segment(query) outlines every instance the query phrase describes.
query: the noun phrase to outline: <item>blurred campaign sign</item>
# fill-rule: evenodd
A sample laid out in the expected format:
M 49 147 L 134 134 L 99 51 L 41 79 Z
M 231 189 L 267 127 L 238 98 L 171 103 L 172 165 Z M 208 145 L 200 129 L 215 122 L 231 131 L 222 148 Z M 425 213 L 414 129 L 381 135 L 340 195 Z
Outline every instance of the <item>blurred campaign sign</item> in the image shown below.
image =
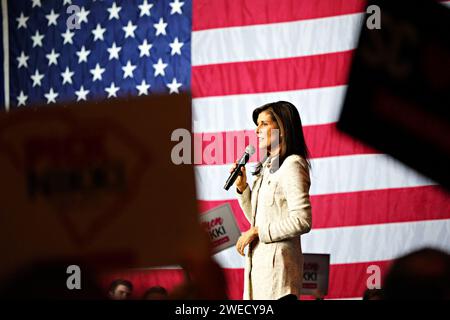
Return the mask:
M 209 234 L 212 246 L 213 253 L 217 253 L 225 249 L 235 245 L 241 234 L 236 222 L 230 206 L 227 202 L 226 204 L 216 207 L 204 213 L 200 216 L 201 224 L 208 234 Z
M 195 188 L 194 171 L 192 165 L 175 165 L 171 158 L 171 151 L 175 143 L 170 140 L 173 130 L 180 128 L 191 129 L 191 100 L 188 95 L 154 96 L 93 102 L 50 107 L 24 108 L 0 114 L 0 249 L 2 256 L 0 272 L 5 273 L 35 260 L 58 259 L 69 257 L 88 257 L 93 261 L 106 257 L 117 257 L 112 261 L 119 267 L 137 267 L 176 264 L 190 255 L 201 254 L 208 256 L 208 238 L 198 222 Z
M 436 1 L 420 0 L 413 3 L 409 1 L 368 1 L 368 6 L 378 5 L 381 10 L 381 29 L 371 28 L 369 22 L 362 25 L 358 47 L 354 54 L 346 97 L 338 125 L 339 129 L 364 141 L 385 153 L 389 154 L 450 189 L 450 171 L 448 167 L 450 160 L 450 39 L 450 10 Z
M 329 278 L 330 254 L 312 254 L 304 253 L 303 280 L 301 294 L 304 295 L 318 295 L 323 296 L 328 293 Z

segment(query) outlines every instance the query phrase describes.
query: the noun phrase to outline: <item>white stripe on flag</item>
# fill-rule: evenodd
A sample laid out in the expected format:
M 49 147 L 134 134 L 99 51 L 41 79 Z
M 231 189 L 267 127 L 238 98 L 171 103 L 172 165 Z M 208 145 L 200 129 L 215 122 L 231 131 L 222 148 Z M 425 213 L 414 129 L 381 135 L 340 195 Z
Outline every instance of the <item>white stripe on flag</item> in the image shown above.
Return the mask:
M 334 87 L 329 87 L 290 91 L 252 94 L 248 94 L 224 96 L 200 98 L 193 99 L 193 131 L 197 133 L 206 132 L 218 132 L 248 130 L 255 130 L 255 125 L 252 120 L 252 113 L 255 108 L 267 103 L 281 100 L 291 102 L 298 108 L 301 115 L 303 126 L 333 123 L 338 121 L 342 105 L 346 91 L 347 86 L 336 86 Z
M 395 223 L 350 227 L 315 229 L 301 237 L 303 253 L 323 253 L 330 254 L 330 264 L 341 264 L 391 260 L 397 257 L 423 247 L 428 246 L 441 249 L 450 253 L 450 219 L 437 220 L 413 222 Z M 236 248 L 232 247 L 214 255 L 215 260 L 224 268 L 243 268 L 245 264 L 244 258 L 238 254 Z
M 346 227 L 312 230 L 310 234 L 306 234 L 302 239 L 302 244 L 304 252 L 319 253 L 331 253 L 330 263 L 335 264 L 390 260 L 414 250 L 427 246 L 438 248 L 446 251 L 450 251 L 450 219 L 443 220 L 434 220 L 414 222 L 394 223 L 383 224 L 352 227 Z
M 407 167 L 395 159 L 385 154 L 370 154 L 366 155 L 358 155 L 318 158 L 311 160 L 312 169 L 311 174 L 311 187 L 310 194 L 313 195 L 348 192 L 355 192 L 367 190 L 378 190 L 392 188 L 400 188 L 433 185 L 436 183 Z M 199 165 L 195 167 L 197 192 L 197 199 L 202 200 L 214 200 L 235 199 L 234 188 L 232 188 L 228 191 L 224 190 L 223 186 L 229 174 L 230 165 Z M 248 169 L 248 175 L 250 185 L 253 179 L 250 173 L 253 169 L 252 164 Z
M 8 111 L 10 106 L 10 90 L 9 67 L 9 27 L 8 22 L 9 24 L 8 13 L 8 5 L 7 0 L 2 0 L 1 4 L 2 14 L 2 18 L 3 40 L 3 53 L 4 57 L 3 61 L 4 75 L 3 73 L 4 84 L 4 88 L 2 88 L 4 91 L 4 100 L 5 110 Z
M 237 27 L 222 28 L 192 32 L 192 66 L 211 64 L 286 58 L 313 55 L 351 50 L 355 47 L 364 14 L 353 14 L 299 21 Z

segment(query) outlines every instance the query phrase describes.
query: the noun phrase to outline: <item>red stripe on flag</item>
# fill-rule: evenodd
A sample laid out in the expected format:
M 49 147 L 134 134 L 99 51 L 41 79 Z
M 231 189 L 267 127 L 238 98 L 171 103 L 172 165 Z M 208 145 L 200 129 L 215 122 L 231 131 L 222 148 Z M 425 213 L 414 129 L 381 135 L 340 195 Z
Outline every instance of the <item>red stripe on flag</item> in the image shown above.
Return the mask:
M 193 31 L 198 31 L 208 29 L 231 27 L 286 22 L 329 17 L 348 14 L 361 13 L 365 11 L 367 1 L 361 0 L 319 0 L 309 1 L 287 0 L 197 0 L 193 2 L 193 18 L 192 25 Z M 439 0 L 437 2 L 447 3 L 450 1 Z
M 219 96 L 237 94 L 270 92 L 294 90 L 342 85 L 346 84 L 353 51 L 349 51 L 283 59 L 217 64 L 192 67 L 192 91 L 193 97 Z
M 381 280 L 388 269 L 391 261 L 376 261 L 372 262 L 334 265 L 330 265 L 329 284 L 328 294 L 324 298 L 341 298 L 362 297 L 363 294 L 367 287 L 367 280 L 371 273 L 368 273 L 368 266 L 378 266 L 380 269 Z M 132 299 L 140 299 L 146 290 L 153 286 L 161 286 L 165 288 L 170 292 L 175 287 L 183 282 L 183 273 L 181 269 L 156 269 L 151 270 L 132 270 L 107 274 L 100 276 L 100 284 L 106 293 L 110 284 L 115 279 L 126 279 L 132 282 L 134 287 Z M 229 299 L 236 300 L 241 300 L 243 293 L 243 284 L 244 272 L 243 268 L 238 268 L 234 269 L 228 268 L 223 269 L 227 285 L 227 294 Z M 308 299 L 308 296 L 302 296 L 302 299 Z
M 333 123 L 329 124 L 305 126 L 304 125 L 303 130 L 308 147 L 311 153 L 310 158 L 317 158 L 348 155 L 365 154 L 379 154 L 380 152 L 348 135 L 342 132 L 337 129 L 337 123 Z
M 256 135 L 253 130 L 245 130 L 241 131 L 234 131 L 210 133 L 195 133 L 194 136 L 196 156 L 193 160 L 196 165 L 216 165 L 231 164 L 235 162 L 237 158 L 241 156 L 243 150 L 248 144 L 258 146 Z M 303 127 L 305 138 L 310 151 L 310 158 L 316 158 L 360 154 L 379 154 L 380 152 L 341 132 L 336 127 L 336 123 L 331 124 L 308 126 Z M 258 158 L 258 151 L 249 161 L 256 162 Z
M 230 300 L 242 300 L 243 295 L 244 279 L 244 268 L 238 268 L 234 269 L 230 268 L 222 268 L 224 273 L 227 285 L 227 295 Z
M 197 0 L 193 2 L 193 30 L 195 31 L 216 28 L 274 23 L 319 18 L 363 12 L 365 7 L 365 1 L 359 0 L 321 0 L 309 1 L 287 0 L 216 0 L 212 1 L 208 0 Z
M 375 261 L 371 262 L 346 264 L 332 265 L 330 267 L 329 282 L 329 289 L 325 299 L 348 298 L 362 297 L 367 287 L 367 280 L 373 273 L 368 271 L 369 266 L 378 266 L 380 271 L 380 278 L 383 279 L 389 268 L 391 261 Z
M 436 186 L 426 186 L 422 187 L 418 187 L 378 190 L 336 194 L 319 195 L 311 197 L 311 205 L 313 209 L 313 228 L 322 228 L 352 226 L 389 223 L 398 222 L 406 222 L 427 220 L 444 219 L 450 218 L 450 199 L 444 191 Z
M 450 218 L 450 199 L 445 192 L 438 186 L 418 187 L 377 190 L 310 196 L 313 215 L 313 229 L 378 224 L 400 222 L 409 222 Z M 249 228 L 249 224 L 242 211 L 237 200 L 202 201 L 198 201 L 200 211 L 204 212 L 225 203 L 229 203 L 233 211 L 240 229 L 244 232 Z
M 113 280 L 120 279 L 129 280 L 133 285 L 133 291 L 130 299 L 141 299 L 146 290 L 154 286 L 161 286 L 170 292 L 176 286 L 182 283 L 184 279 L 184 274 L 182 269 L 146 269 L 140 270 L 134 269 L 136 270 L 126 270 L 106 273 L 98 275 L 98 280 L 99 284 L 104 291 L 106 296 Z

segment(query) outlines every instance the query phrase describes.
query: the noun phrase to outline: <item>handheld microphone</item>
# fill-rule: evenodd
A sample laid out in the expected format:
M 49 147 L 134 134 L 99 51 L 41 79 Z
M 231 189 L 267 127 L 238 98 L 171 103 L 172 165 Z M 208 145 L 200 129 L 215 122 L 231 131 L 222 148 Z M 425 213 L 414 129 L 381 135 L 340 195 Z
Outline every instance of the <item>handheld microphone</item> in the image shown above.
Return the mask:
M 224 189 L 227 190 L 232 186 L 237 178 L 240 174 L 241 172 L 241 168 L 246 165 L 251 156 L 255 153 L 255 149 L 252 145 L 248 145 L 245 150 L 244 154 L 243 155 L 239 160 L 236 167 L 231 173 L 225 184 Z

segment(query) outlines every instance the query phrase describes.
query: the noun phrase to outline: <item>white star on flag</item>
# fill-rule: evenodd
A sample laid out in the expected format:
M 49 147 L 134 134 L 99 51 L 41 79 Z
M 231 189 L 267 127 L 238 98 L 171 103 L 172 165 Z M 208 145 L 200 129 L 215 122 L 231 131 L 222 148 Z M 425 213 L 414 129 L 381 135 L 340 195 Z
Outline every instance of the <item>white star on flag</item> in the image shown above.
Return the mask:
M 47 100 L 47 104 L 54 103 L 56 103 L 56 98 L 57 98 L 59 94 L 55 92 L 54 92 L 53 88 L 50 88 L 50 91 L 44 95 Z
M 17 105 L 19 106 L 24 105 L 25 107 L 26 103 L 26 102 L 28 98 L 28 96 L 24 95 L 24 92 L 22 91 L 20 91 L 20 93 L 18 97 L 17 96 L 18 103 Z
M 89 55 L 91 51 L 90 50 L 86 50 L 84 46 L 82 46 L 81 50 L 76 52 L 79 58 L 78 63 L 85 62 L 87 62 L 87 58 Z
M 147 0 L 144 0 L 142 4 L 138 6 L 140 10 L 140 17 L 145 16 L 143 15 L 150 16 L 151 16 L 150 10 L 153 6 L 153 4 L 149 4 Z
M 184 2 L 179 2 L 179 0 L 176 0 L 168 4 L 170 5 L 172 9 L 170 14 L 172 15 L 176 13 L 181 14 L 182 14 L 182 12 L 181 8 L 184 4 Z
M 134 33 L 137 28 L 137 26 L 132 24 L 132 23 L 131 19 L 126 26 L 122 28 L 125 32 L 125 38 L 131 37 L 134 38 L 135 36 L 135 34 Z
M 57 59 L 59 58 L 60 54 L 55 52 L 55 51 L 56 50 L 52 49 L 51 53 L 46 55 L 46 57 L 48 60 L 48 66 L 52 65 L 52 64 L 56 65 L 58 64 Z
M 105 90 L 108 94 L 108 98 L 113 97 L 117 97 L 117 95 L 116 95 L 120 88 L 115 86 L 114 82 L 112 82 L 110 87 L 106 87 Z
M 92 33 L 94 36 L 94 41 L 100 40 L 104 41 L 104 33 L 106 32 L 106 28 L 102 28 L 100 24 L 97 24 L 96 28 L 93 31 L 92 29 Z
M 32 0 L 33 4 L 32 2 L 32 8 L 34 8 L 36 6 L 41 7 L 42 5 L 41 6 L 41 1 L 39 0 Z
M 166 35 L 166 31 L 167 23 L 164 22 L 163 18 L 160 18 L 158 23 L 153 25 L 154 26 L 156 30 L 156 34 L 155 35 L 157 36 L 161 34 L 164 35 Z
M 171 47 L 171 54 L 172 56 L 176 54 L 182 55 L 181 54 L 181 49 L 185 43 L 179 42 L 178 37 L 176 37 L 173 42 L 168 45 Z
M 64 39 L 63 45 L 64 44 L 68 44 L 66 43 L 73 44 L 73 38 L 75 34 L 75 33 L 71 31 L 68 29 L 67 28 L 66 32 L 61 34 L 61 35 Z
M 172 82 L 168 84 L 167 85 L 167 86 L 170 90 L 170 94 L 175 93 L 179 93 L 178 89 L 182 86 L 182 84 L 177 82 L 176 78 L 173 78 Z
M 148 40 L 146 38 L 143 43 L 140 45 L 138 47 L 140 51 L 140 57 L 146 56 L 150 56 L 150 49 L 152 48 L 152 44 L 150 44 L 146 41 Z
M 29 18 L 29 17 L 24 16 L 23 12 L 22 11 L 20 17 L 16 18 L 16 19 L 18 23 L 18 25 L 17 29 L 23 28 L 22 27 L 26 29 L 27 27 L 27 22 Z
M 78 23 L 81 24 L 83 22 L 88 22 L 88 18 L 87 18 L 90 13 L 90 11 L 85 10 L 84 6 L 83 6 L 80 11 L 76 14 L 78 17 Z
M 41 86 L 41 81 L 44 77 L 44 74 L 40 74 L 38 70 L 36 70 L 34 75 L 31 75 L 31 79 L 33 80 L 33 85 L 32 85 L 33 87 L 37 86 Z
M 54 25 L 57 26 L 57 20 L 59 16 L 59 14 L 56 14 L 52 8 L 51 13 L 45 16 L 48 21 L 48 26 Z
M 62 73 L 61 74 L 62 78 L 63 76 L 63 86 L 66 83 L 72 84 L 72 78 L 74 74 L 74 72 L 70 71 L 69 67 L 66 67 L 65 71 Z
M 93 81 L 99 80 L 100 82 L 102 79 L 102 75 L 105 71 L 105 68 L 101 68 L 99 64 L 100 63 L 97 63 L 95 68 L 90 70 L 90 72 L 93 76 Z
M 107 9 L 110 14 L 109 16 L 109 20 L 115 19 L 119 20 L 120 19 L 119 14 L 122 8 L 121 7 L 117 7 L 116 2 L 113 2 L 112 7 L 111 7 Z
M 123 80 L 124 79 L 126 79 L 128 77 L 133 78 L 133 73 L 136 68 L 136 66 L 131 64 L 130 60 L 129 59 L 126 65 L 127 66 L 122 67 L 122 69 L 124 72 Z
M 109 60 L 117 59 L 118 61 L 119 57 L 119 52 L 121 51 L 121 47 L 117 47 L 115 42 L 114 41 L 111 48 L 107 48 L 107 50 L 109 53 Z
M 141 84 L 137 86 L 136 87 L 139 92 L 138 93 L 139 97 L 141 95 L 148 95 L 148 90 L 150 87 L 150 85 L 145 82 L 147 81 L 143 80 L 142 80 Z
M 28 68 L 27 60 L 29 59 L 29 56 L 26 56 L 24 52 L 22 51 L 20 56 L 18 58 L 17 56 L 18 66 L 19 70 L 22 67 Z
M 159 75 L 165 76 L 165 68 L 169 65 L 164 63 L 163 62 L 161 58 L 159 58 L 157 64 L 153 64 L 153 66 L 155 70 L 154 75 L 155 77 Z
M 31 37 L 33 42 L 33 48 L 37 46 L 42 47 L 42 40 L 43 40 L 45 36 L 40 34 L 38 30 L 37 30 L 34 36 Z
M 88 95 L 90 91 L 89 90 L 85 90 L 83 86 L 81 86 L 79 90 L 80 91 L 75 91 L 75 93 L 77 96 L 77 101 L 84 100 L 86 101 L 87 99 L 87 95 Z

